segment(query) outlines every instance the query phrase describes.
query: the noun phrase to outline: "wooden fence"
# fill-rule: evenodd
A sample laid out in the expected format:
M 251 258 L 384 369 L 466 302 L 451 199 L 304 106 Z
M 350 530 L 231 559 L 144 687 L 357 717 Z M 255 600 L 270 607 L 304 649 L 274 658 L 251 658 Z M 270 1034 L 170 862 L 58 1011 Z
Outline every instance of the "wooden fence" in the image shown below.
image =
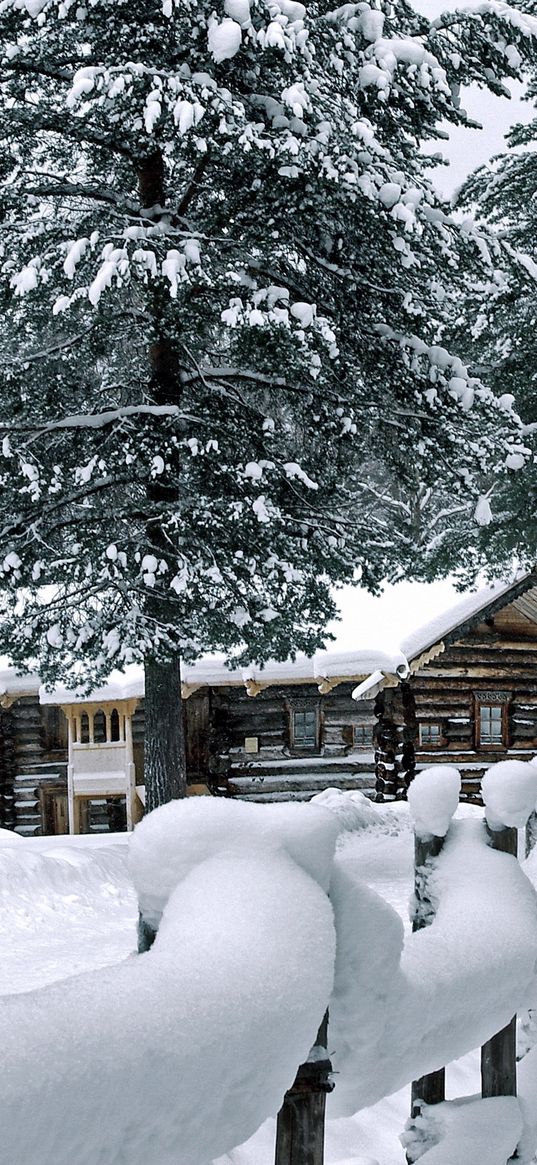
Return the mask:
M 481 1090 L 482 1098 L 517 1095 L 516 1067 L 516 1015 L 504 1028 L 489 1039 L 481 1048 Z M 434 916 L 427 897 L 427 870 L 431 868 L 431 862 L 442 850 L 446 838 L 433 836 L 426 839 L 415 837 L 415 895 L 416 907 L 412 930 L 420 929 L 433 921 Z M 411 1118 L 419 1116 L 422 1105 L 433 1105 L 445 1101 L 445 1069 L 441 1068 L 413 1082 L 411 1093 Z M 485 818 L 489 846 L 494 850 L 517 856 L 518 831 L 514 828 L 491 829 Z
M 320 1030 L 315 1051 L 324 1050 L 324 1055 L 314 1055 L 312 1060 L 300 1066 L 293 1086 L 286 1094 L 277 1122 L 275 1165 L 324 1165 L 325 1107 L 327 1094 L 333 1087 L 330 1077 L 331 1066 L 327 1046 L 328 1014 Z M 516 1015 L 507 1026 L 490 1038 L 481 1048 L 481 1097 L 516 1096 Z M 431 836 L 425 839 L 415 835 L 415 911 L 412 926 L 414 932 L 433 923 L 434 911 L 427 890 L 428 876 L 435 858 L 441 853 L 445 837 Z M 411 1087 L 411 1117 L 418 1117 L 423 1105 L 433 1105 L 445 1101 L 445 1067 L 414 1080 Z M 513 828 L 491 829 L 485 819 L 489 845 L 495 850 L 517 856 L 518 832 Z M 527 850 L 534 845 L 537 829 L 532 822 L 533 828 L 528 830 Z
M 326 1096 L 335 1087 L 331 1077 L 332 1067 L 328 1051 L 328 1011 L 320 1027 L 315 1044 L 307 1061 L 299 1066 L 294 1083 L 286 1093 L 277 1118 L 275 1165 L 324 1165 L 325 1118 Z M 507 1026 L 490 1038 L 481 1048 L 481 1081 L 483 1098 L 517 1095 L 516 1068 L 516 1015 Z M 428 875 L 433 867 L 432 863 L 442 850 L 446 838 L 437 836 L 424 838 L 415 836 L 415 910 L 412 927 L 414 932 L 431 924 L 434 918 L 434 910 L 428 895 Z M 414 1081 L 411 1087 L 411 1117 L 418 1117 L 423 1105 L 433 1105 L 445 1101 L 445 1068 L 441 1068 Z M 490 847 L 496 850 L 517 856 L 518 831 L 513 828 L 491 829 L 485 819 Z M 138 949 L 141 953 L 150 949 L 157 932 L 139 916 Z M 526 852 L 534 846 L 537 835 L 536 817 L 532 815 L 526 833 Z

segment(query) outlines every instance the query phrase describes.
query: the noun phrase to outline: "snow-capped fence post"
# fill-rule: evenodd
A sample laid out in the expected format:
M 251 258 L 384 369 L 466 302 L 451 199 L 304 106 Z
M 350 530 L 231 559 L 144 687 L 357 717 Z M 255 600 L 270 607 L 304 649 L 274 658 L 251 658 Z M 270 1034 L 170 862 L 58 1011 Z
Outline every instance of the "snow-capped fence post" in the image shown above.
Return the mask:
M 523 761 L 504 761 L 491 766 L 482 779 L 482 794 L 485 807 L 485 821 L 489 844 L 494 850 L 517 857 L 518 845 L 518 829 L 526 827 L 535 809 L 537 794 L 537 766 Z M 482 1097 L 487 1098 L 501 1096 L 516 1096 L 517 1089 L 516 1070 L 516 1015 L 509 1023 L 482 1046 L 481 1058 Z
M 415 839 L 415 880 L 414 885 L 415 903 L 412 924 L 413 932 L 423 929 L 433 921 L 434 911 L 427 893 L 427 864 L 437 857 L 443 848 L 445 837 L 432 835 L 421 838 L 416 832 Z M 445 1098 L 445 1068 L 443 1067 L 411 1082 L 411 1118 L 419 1116 L 422 1104 L 431 1105 L 442 1102 Z
M 433 861 L 442 850 L 452 817 L 458 805 L 461 784 L 459 771 L 448 765 L 430 767 L 417 775 L 408 790 L 408 800 L 415 827 L 415 901 L 412 929 L 416 932 L 431 924 L 434 918 L 435 907 L 430 895 L 429 884 Z M 442 1067 L 412 1082 L 411 1097 L 411 1120 L 419 1116 L 422 1104 L 433 1105 L 445 1100 L 445 1068 Z
M 327 1050 L 328 1018 L 327 1012 L 318 1031 L 316 1042 L 307 1061 L 299 1066 L 294 1083 L 286 1093 L 277 1120 L 275 1155 L 275 1165 L 324 1165 L 324 1147 L 326 1095 L 335 1087 L 330 1077 L 332 1066 Z
M 482 1098 L 503 1096 L 517 1096 L 516 1059 L 516 1015 L 504 1028 L 493 1036 L 481 1047 L 481 1072 Z M 486 818 L 486 826 L 489 837 L 489 845 L 495 850 L 517 857 L 517 829 L 512 827 L 493 829 Z

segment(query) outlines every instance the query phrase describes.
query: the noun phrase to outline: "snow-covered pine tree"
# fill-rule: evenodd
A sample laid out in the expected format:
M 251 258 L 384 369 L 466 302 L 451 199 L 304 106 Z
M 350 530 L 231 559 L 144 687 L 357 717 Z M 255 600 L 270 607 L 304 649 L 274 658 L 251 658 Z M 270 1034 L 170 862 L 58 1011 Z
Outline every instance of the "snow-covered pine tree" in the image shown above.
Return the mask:
M 498 394 L 516 401 L 516 406 L 524 422 L 523 438 L 531 453 L 522 474 L 501 476 L 494 485 L 490 525 L 484 533 L 492 561 L 503 560 L 510 553 L 524 563 L 534 563 L 537 555 L 537 528 L 534 517 L 537 496 L 536 447 L 537 425 L 537 320 L 536 296 L 537 270 L 537 169 L 535 153 L 537 122 L 535 118 L 527 124 L 514 125 L 507 138 L 508 149 L 470 176 L 459 193 L 458 204 L 464 213 L 470 212 L 486 229 L 494 230 L 498 241 L 493 268 L 485 278 L 474 275 L 469 281 L 452 338 L 464 355 L 475 374 L 484 378 Z M 537 95 L 537 76 L 534 62 L 524 98 L 534 105 Z M 535 0 L 513 5 L 533 17 L 537 15 Z
M 428 23 L 406 3 L 309 4 L 280 0 L 0 0 L 2 40 L 2 336 L 2 573 L 0 647 L 22 666 L 38 667 L 44 679 L 92 684 L 116 666 L 143 659 L 146 672 L 146 752 L 149 807 L 184 791 L 178 663 L 209 649 L 225 650 L 236 665 L 316 649 L 334 608 L 330 587 L 355 575 L 372 588 L 394 571 L 417 571 L 427 559 L 428 504 L 443 530 L 471 515 L 491 473 L 508 472 L 509 458 L 524 458 L 517 419 L 441 344 L 447 286 L 490 263 L 486 241 L 472 223 L 461 229 L 430 188 L 421 142 L 442 136 L 441 120 L 463 121 L 458 86 L 476 78 L 498 90 L 519 68 L 512 54 L 529 52 L 537 24 L 490 0 L 472 14 Z

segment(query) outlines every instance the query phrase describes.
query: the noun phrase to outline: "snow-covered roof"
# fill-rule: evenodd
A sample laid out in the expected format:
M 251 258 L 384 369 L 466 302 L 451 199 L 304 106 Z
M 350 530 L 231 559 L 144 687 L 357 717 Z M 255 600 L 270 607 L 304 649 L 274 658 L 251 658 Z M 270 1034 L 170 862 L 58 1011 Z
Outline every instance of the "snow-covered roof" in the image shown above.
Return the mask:
M 52 690 L 48 690 L 42 685 L 39 689 L 39 699 L 41 704 L 52 705 L 120 700 L 143 697 L 144 691 L 144 675 L 143 668 L 139 666 L 131 666 L 126 669 L 124 674 L 117 671 L 112 672 L 107 683 L 97 688 L 88 695 L 77 689 L 68 688 L 63 685 L 56 685 Z
M 533 572 L 516 572 L 509 580 L 489 583 L 466 595 L 458 603 L 453 603 L 407 635 L 401 642 L 401 650 L 409 662 L 411 672 L 420 664 L 427 662 L 443 649 L 446 638 L 455 636 L 458 631 L 486 616 L 486 612 L 491 606 L 504 605 L 501 600 L 505 597 L 505 605 L 534 588 L 537 596 L 537 573 Z M 355 700 L 372 699 L 392 680 L 375 669 L 351 694 Z M 537 600 L 534 607 L 537 612 Z
M 463 625 L 474 620 L 491 605 L 505 596 L 509 600 L 509 593 L 519 587 L 523 590 L 535 584 L 537 580 L 534 573 L 520 573 L 508 581 L 490 583 L 467 595 L 459 602 L 421 626 L 403 640 L 401 648 L 411 662 Z
M 311 659 L 301 654 L 293 661 L 271 661 L 264 667 L 229 669 L 223 657 L 210 656 L 182 667 L 183 688 L 185 696 L 202 687 L 246 687 L 251 696 L 266 687 L 281 684 L 315 683 L 321 692 L 327 692 L 339 682 L 354 680 L 358 684 L 353 694 L 356 699 L 372 698 L 384 685 L 408 677 L 410 665 L 469 622 L 475 621 L 490 606 L 505 598 L 506 603 L 537 585 L 537 575 L 532 572 L 515 574 L 508 580 L 485 585 L 454 603 L 449 601 L 455 592 L 445 584 L 415 584 L 416 598 L 413 611 L 409 612 L 409 584 L 402 584 L 398 605 L 401 612 L 401 621 L 407 633 L 399 648 L 390 647 L 385 635 L 382 650 L 360 646 L 366 637 L 376 636 L 384 603 L 388 609 L 398 598 L 396 585 L 386 589 L 386 596 L 375 599 L 355 588 L 347 597 L 348 607 L 340 627 L 339 642 L 357 642 L 357 650 L 318 651 Z M 6 666 L 0 673 L 0 699 L 38 691 L 42 704 L 52 704 L 142 698 L 144 693 L 143 667 L 131 666 L 123 673 L 113 672 L 107 682 L 89 695 L 58 685 L 51 691 L 45 691 L 36 675 L 18 676 L 14 668 Z M 426 622 L 407 632 L 415 619 L 415 613 L 428 605 L 428 599 L 438 608 L 439 593 L 447 599 L 447 606 Z M 392 626 L 390 637 L 396 638 L 396 629 Z M 372 604 L 379 608 L 372 618 Z
M 0 705 L 6 702 L 6 699 L 19 697 L 23 695 L 30 695 L 37 694 L 41 682 L 39 676 L 33 673 L 20 675 L 14 667 L 6 665 L 0 668 Z
M 231 670 L 222 658 L 213 657 L 203 658 L 194 664 L 182 665 L 182 683 L 185 694 L 202 687 L 245 686 L 254 694 L 262 688 L 282 683 L 289 684 L 314 683 L 322 690 L 328 690 L 338 681 L 364 679 L 373 671 L 378 671 L 381 676 L 390 675 L 405 679 L 409 672 L 408 662 L 401 651 L 386 652 L 369 649 L 363 651 L 335 653 L 320 651 L 311 658 L 301 655 L 293 661 L 269 661 L 264 668 L 253 667 Z M 41 703 L 51 705 L 118 700 L 144 697 L 144 673 L 141 667 L 132 666 L 123 673 L 113 672 L 108 682 L 89 694 L 57 684 L 51 692 L 42 687 L 39 691 Z

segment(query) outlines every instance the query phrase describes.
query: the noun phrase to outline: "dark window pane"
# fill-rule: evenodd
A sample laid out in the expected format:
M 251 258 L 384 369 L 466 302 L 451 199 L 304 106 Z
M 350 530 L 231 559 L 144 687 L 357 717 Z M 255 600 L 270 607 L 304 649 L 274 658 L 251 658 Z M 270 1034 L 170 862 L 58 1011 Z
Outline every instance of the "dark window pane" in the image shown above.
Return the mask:
M 420 741 L 423 745 L 425 743 L 432 744 L 438 744 L 441 739 L 441 726 L 438 724 L 422 724 L 420 727 Z
M 111 741 L 120 741 L 120 732 L 119 715 L 117 709 L 113 708 L 111 715 Z
M 106 717 L 101 709 L 94 714 L 94 739 L 95 743 L 100 744 L 106 742 Z
M 295 747 L 305 749 L 315 749 L 317 744 L 317 713 L 308 711 L 306 712 L 295 712 L 293 715 L 293 738 Z

